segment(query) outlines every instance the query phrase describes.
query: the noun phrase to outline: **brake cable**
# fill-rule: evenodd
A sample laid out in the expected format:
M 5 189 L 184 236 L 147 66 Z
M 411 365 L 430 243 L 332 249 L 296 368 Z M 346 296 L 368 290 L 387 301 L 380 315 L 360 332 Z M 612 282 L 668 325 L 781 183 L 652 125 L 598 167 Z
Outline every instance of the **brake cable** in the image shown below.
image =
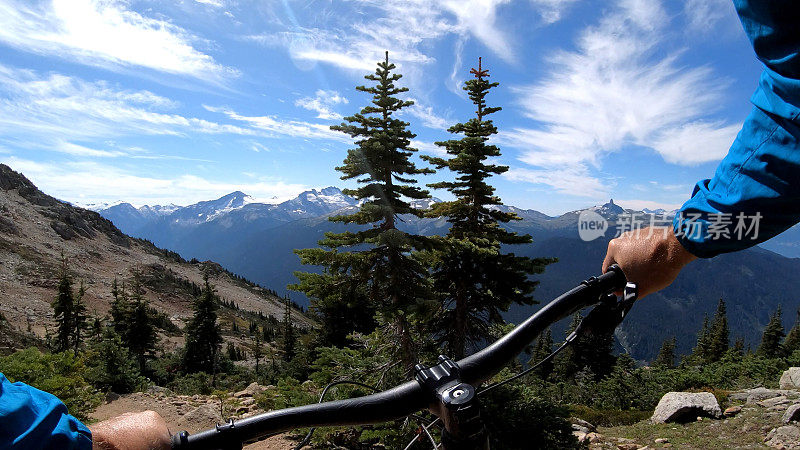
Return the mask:
M 533 366 L 526 369 L 505 380 L 492 384 L 477 392 L 477 396 L 483 394 L 493 389 L 511 382 L 524 376 L 550 360 L 575 341 L 579 335 L 595 333 L 602 328 L 613 330 L 621 323 L 630 310 L 638 295 L 636 283 L 627 283 L 623 293 L 622 300 L 618 300 L 616 294 L 607 294 L 602 297 L 600 303 L 585 316 L 581 320 L 578 325 L 567 337 L 559 347 Z
M 332 382 L 325 386 L 317 403 L 322 403 L 328 391 L 334 386 L 347 384 L 354 385 L 366 388 L 374 392 L 380 392 L 380 390 L 372 386 L 357 381 L 349 380 L 341 380 Z M 423 430 L 430 440 L 435 450 L 437 445 L 433 437 L 428 430 L 432 426 L 439 420 L 438 418 L 426 426 L 424 424 L 425 418 L 415 414 L 413 414 L 408 416 L 420 421 L 422 430 Z M 294 450 L 300 450 L 307 445 L 308 445 L 317 427 L 311 427 L 310 429 L 301 442 L 294 447 Z M 408 445 L 410 446 L 421 434 L 417 434 L 413 441 Z

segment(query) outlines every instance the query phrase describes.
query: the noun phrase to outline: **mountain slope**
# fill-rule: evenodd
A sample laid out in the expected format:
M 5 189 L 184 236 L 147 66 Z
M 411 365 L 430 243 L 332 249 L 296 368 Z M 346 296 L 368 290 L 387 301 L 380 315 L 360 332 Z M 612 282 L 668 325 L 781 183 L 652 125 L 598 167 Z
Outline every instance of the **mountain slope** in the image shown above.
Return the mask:
M 51 301 L 55 297 L 62 252 L 67 259 L 74 278 L 86 282 L 88 312 L 101 317 L 108 312 L 111 296 L 111 285 L 115 278 L 122 280 L 129 277 L 131 268 L 139 269 L 149 299 L 154 307 L 170 316 L 171 320 L 180 326 L 189 317 L 192 299 L 190 284 L 202 285 L 202 270 L 209 270 L 211 281 L 223 299 L 237 303 L 242 309 L 280 318 L 284 310 L 280 299 L 268 291 L 237 278 L 213 262 L 188 264 L 175 253 L 160 249 L 148 242 L 125 235 L 108 220 L 94 212 L 74 207 L 44 194 L 22 175 L 0 164 L 0 293 L 0 311 L 14 330 L 27 332 L 28 328 L 40 337 L 53 328 Z M 297 313 L 299 325 L 308 326 L 312 322 Z

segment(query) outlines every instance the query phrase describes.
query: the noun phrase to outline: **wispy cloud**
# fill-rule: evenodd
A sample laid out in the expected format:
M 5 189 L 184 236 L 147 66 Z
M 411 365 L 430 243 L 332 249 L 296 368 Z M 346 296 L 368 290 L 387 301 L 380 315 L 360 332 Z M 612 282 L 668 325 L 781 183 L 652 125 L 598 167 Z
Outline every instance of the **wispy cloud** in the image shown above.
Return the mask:
M 76 162 L 60 164 L 33 161 L 12 156 L 0 158 L 0 162 L 8 165 L 13 169 L 23 173 L 45 192 L 58 194 L 60 199 L 80 204 L 104 203 L 124 200 L 135 205 L 176 203 L 184 205 L 221 196 L 234 191 L 239 190 L 257 198 L 284 200 L 293 197 L 309 187 L 302 184 L 287 183 L 280 180 L 257 179 L 242 183 L 236 183 L 213 180 L 193 174 L 177 175 L 171 178 L 152 177 L 129 172 L 113 165 L 94 162 Z
M 405 112 L 420 120 L 422 125 L 429 128 L 441 130 L 446 130 L 451 125 L 450 120 L 437 114 L 434 110 L 432 106 L 426 106 L 420 103 L 420 100 L 411 98 L 413 99 L 409 99 L 415 102 L 412 106 L 408 107 Z
M 314 97 L 304 97 L 295 101 L 296 106 L 319 113 L 316 118 L 326 120 L 340 120 L 343 116 L 332 110 L 336 105 L 348 103 L 348 99 L 340 95 L 338 92 L 330 90 L 317 90 Z
M 645 147 L 657 151 L 667 162 L 688 165 L 717 160 L 725 153 L 739 126 L 712 118 L 722 100 L 726 83 L 718 78 L 709 67 L 685 67 L 679 64 L 677 54 L 662 56 L 663 20 L 668 16 L 657 0 L 620 0 L 614 10 L 601 19 L 599 25 L 588 28 L 579 35 L 576 51 L 562 51 L 550 57 L 550 74 L 536 84 L 515 89 L 524 114 L 537 123 L 534 127 L 513 129 L 501 135 L 501 141 L 523 150 L 518 159 L 538 169 L 510 172 L 509 176 L 517 180 L 530 179 L 576 195 L 597 196 L 607 192 L 601 181 L 590 176 L 589 167 L 601 167 L 601 159 L 605 154 L 633 147 Z M 575 174 L 590 178 L 579 183 L 583 188 L 575 189 Z M 551 176 L 557 172 L 564 176 Z
M 539 13 L 542 19 L 545 24 L 551 24 L 561 20 L 565 12 L 572 6 L 580 0 L 530 0 Z
M 20 50 L 48 56 L 63 58 L 89 65 L 113 69 L 125 68 L 131 66 L 142 67 L 168 73 L 189 76 L 218 84 L 237 74 L 236 70 L 219 64 L 214 58 L 195 48 L 193 43 L 199 40 L 186 30 L 164 20 L 149 18 L 127 8 L 126 2 L 116 1 L 82 0 L 23 1 L 13 0 L 0 0 L 0 41 Z
M 332 140 L 349 143 L 353 141 L 347 135 L 330 129 L 328 125 L 312 123 L 301 121 L 287 120 L 285 121 L 273 116 L 266 115 L 262 116 L 248 116 L 242 115 L 228 108 L 215 107 L 204 105 L 204 108 L 209 111 L 223 114 L 232 120 L 238 121 L 247 124 L 249 128 L 264 132 L 266 136 L 274 137 L 279 135 L 295 137 Z
M 450 35 L 476 38 L 495 53 L 507 61 L 513 61 L 514 57 L 509 37 L 496 25 L 497 9 L 511 0 L 450 0 L 440 1 L 418 0 L 354 0 L 350 2 L 338 4 L 335 15 L 326 10 L 309 22 L 319 25 L 312 27 L 299 25 L 295 22 L 286 30 L 246 36 L 247 39 L 266 45 L 284 47 L 299 67 L 309 68 L 308 63 L 325 63 L 349 70 L 365 71 L 374 69 L 376 61 L 382 60 L 385 49 L 391 49 L 393 61 L 400 65 L 405 74 L 414 71 L 413 67 L 435 62 L 428 49 L 440 38 Z

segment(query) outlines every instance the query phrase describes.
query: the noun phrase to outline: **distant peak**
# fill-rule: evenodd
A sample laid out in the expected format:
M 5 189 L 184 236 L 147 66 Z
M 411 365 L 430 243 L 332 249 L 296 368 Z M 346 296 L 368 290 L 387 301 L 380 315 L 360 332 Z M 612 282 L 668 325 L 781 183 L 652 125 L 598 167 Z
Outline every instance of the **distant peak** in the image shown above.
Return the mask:
M 324 195 L 335 195 L 342 194 L 342 190 L 337 187 L 333 186 L 328 186 L 330 187 L 323 188 L 320 192 Z
M 220 200 L 227 199 L 243 198 L 248 197 L 248 195 L 240 191 L 235 191 L 233 192 L 228 194 L 220 198 Z

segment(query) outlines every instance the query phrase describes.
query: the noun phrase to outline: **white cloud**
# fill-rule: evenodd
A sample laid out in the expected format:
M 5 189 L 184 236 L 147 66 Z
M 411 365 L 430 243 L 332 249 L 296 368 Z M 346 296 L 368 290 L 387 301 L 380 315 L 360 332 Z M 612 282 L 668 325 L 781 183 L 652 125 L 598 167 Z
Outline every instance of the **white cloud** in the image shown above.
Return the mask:
M 13 0 L 0 0 L 0 41 L 17 49 L 43 55 L 63 58 L 85 64 L 114 69 L 136 66 L 173 74 L 184 75 L 216 83 L 237 75 L 236 70 L 220 65 L 210 56 L 196 49 L 191 43 L 197 39 L 184 29 L 166 21 L 149 18 L 127 8 L 127 3 L 119 1 L 81 0 L 59 0 L 33 2 Z
M 412 106 L 406 108 L 404 112 L 418 118 L 424 126 L 432 129 L 445 130 L 451 125 L 450 120 L 435 113 L 432 106 L 423 106 L 418 99 L 409 99 L 415 102 Z
M 434 62 L 435 58 L 428 54 L 428 47 L 444 36 L 456 34 L 464 38 L 473 36 L 506 61 L 514 61 L 509 39 L 496 23 L 497 9 L 511 0 L 445 0 L 441 1 L 419 0 L 354 0 L 337 4 L 336 15 L 324 10 L 317 16 L 307 22 L 321 24 L 316 27 L 302 27 L 295 24 L 286 31 L 252 35 L 244 38 L 270 46 L 278 46 L 286 48 L 297 66 L 304 69 L 311 69 L 315 63 L 324 63 L 359 72 L 374 70 L 377 61 L 383 60 L 385 50 L 391 50 L 391 60 L 399 65 L 404 74 L 421 79 L 422 72 L 416 67 Z
M 594 198 L 595 199 L 608 198 L 612 186 L 590 175 L 585 167 L 579 166 L 552 167 L 543 169 L 512 168 L 503 175 L 510 180 L 550 187 L 547 191 L 574 196 Z
M 319 113 L 316 118 L 326 120 L 338 120 L 343 119 L 341 115 L 333 111 L 333 107 L 336 105 L 349 103 L 347 99 L 335 91 L 329 90 L 317 90 L 314 97 L 304 97 L 294 102 L 296 106 Z
M 423 153 L 444 158 L 448 158 L 449 156 L 444 148 L 436 145 L 434 143 L 417 140 L 413 140 L 409 143 L 411 147 L 416 149 Z
M 535 127 L 514 129 L 501 134 L 500 142 L 522 149 L 520 160 L 537 168 L 534 178 L 561 191 L 578 193 L 582 189 L 575 189 L 575 173 L 591 178 L 581 183 L 589 191 L 597 190 L 603 183 L 590 175 L 590 167 L 600 168 L 604 154 L 634 147 L 655 149 L 667 162 L 688 165 L 717 160 L 725 154 L 739 125 L 711 119 L 722 101 L 727 83 L 717 77 L 709 67 L 686 67 L 678 64 L 678 55 L 663 56 L 662 41 L 667 39 L 664 20 L 667 15 L 657 0 L 619 0 L 614 11 L 601 18 L 599 25 L 587 28 L 579 37 L 576 51 L 561 51 L 551 57 L 549 74 L 536 84 L 515 89 L 524 115 L 538 123 Z M 508 174 L 520 181 L 528 171 Z M 568 176 L 550 176 L 551 172 Z
M 231 183 L 212 180 L 192 174 L 179 175 L 172 178 L 161 178 L 130 173 L 115 166 L 92 162 L 67 163 L 51 164 L 13 157 L 0 158 L 0 162 L 8 165 L 13 169 L 23 173 L 30 179 L 44 192 L 64 200 L 79 204 L 114 202 L 122 199 L 135 205 L 172 203 L 185 205 L 212 198 L 217 198 L 233 191 L 240 190 L 256 198 L 276 198 L 281 201 L 292 198 L 309 187 L 305 185 L 288 183 L 278 180 L 259 179 L 245 183 Z
M 195 0 L 195 2 L 215 7 L 220 8 L 224 6 L 224 4 L 222 0 Z
M 221 108 L 204 105 L 205 109 L 212 112 L 221 113 L 233 120 L 246 123 L 252 129 L 266 132 L 266 136 L 272 137 L 279 135 L 304 138 L 332 140 L 349 143 L 353 141 L 347 135 L 333 130 L 327 125 L 292 120 L 284 121 L 279 119 L 274 116 L 245 116 L 227 108 Z
M 719 32 L 717 25 L 724 23 L 729 30 L 739 32 L 739 22 L 732 2 L 728 0 L 686 0 L 684 4 L 684 11 L 688 24 L 688 30 L 694 33 L 711 34 L 712 32 L 718 36 Z
M 193 132 L 208 134 L 224 133 L 250 135 L 258 133 L 254 130 L 180 115 L 163 111 L 173 109 L 177 106 L 173 101 L 148 91 L 137 91 L 121 90 L 105 81 L 89 82 L 81 79 L 53 73 L 44 75 L 28 70 L 14 69 L 0 64 L 0 131 L 4 137 L 33 137 L 37 140 L 48 139 L 57 141 L 126 135 L 180 135 Z
M 564 12 L 580 0 L 530 0 L 539 13 L 544 23 L 549 24 L 555 23 L 562 19 Z

